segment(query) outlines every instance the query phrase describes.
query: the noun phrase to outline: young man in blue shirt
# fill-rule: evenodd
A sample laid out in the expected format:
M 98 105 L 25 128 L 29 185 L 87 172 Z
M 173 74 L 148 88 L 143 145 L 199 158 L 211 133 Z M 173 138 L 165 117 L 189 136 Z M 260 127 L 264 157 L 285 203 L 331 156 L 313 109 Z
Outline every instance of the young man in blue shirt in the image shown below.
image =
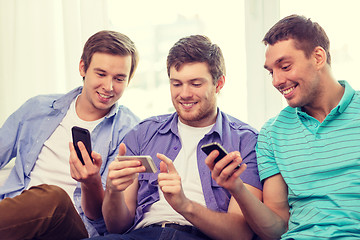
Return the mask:
M 138 122 L 138 118 L 127 108 L 117 103 L 134 74 L 138 61 L 138 54 L 134 44 L 126 35 L 111 31 L 102 31 L 91 36 L 85 44 L 79 66 L 80 74 L 83 79 L 83 86 L 75 89 L 64 95 L 59 94 L 38 96 L 30 99 L 8 118 L 0 130 L 0 161 L 1 167 L 5 166 L 10 160 L 15 159 L 15 165 L 4 185 L 0 189 L 0 237 L 6 239 L 77 239 L 95 235 L 105 232 L 105 227 L 101 212 L 101 207 L 103 195 L 109 164 L 117 155 L 119 145 L 126 133 Z M 92 163 L 82 143 L 78 144 L 84 158 L 85 166 L 81 163 L 76 154 L 72 143 L 71 130 L 72 126 L 78 126 L 88 129 L 91 133 L 91 139 L 93 151 L 92 156 L 94 163 Z
M 253 197 L 238 179 L 223 179 L 220 174 L 213 175 L 220 185 L 229 189 L 241 207 L 249 225 L 264 239 L 360 239 L 360 196 L 359 192 L 360 180 L 360 93 L 352 89 L 346 81 L 336 81 L 331 72 L 331 60 L 329 50 L 329 39 L 319 24 L 302 16 L 292 15 L 279 21 L 268 31 L 263 40 L 267 47 L 265 67 L 271 75 L 273 85 L 285 98 L 289 106 L 282 110 L 276 117 L 269 120 L 262 128 L 259 134 L 257 146 L 257 153 L 260 178 L 264 183 L 263 194 L 264 204 Z M 209 156 L 208 164 L 213 163 Z
M 206 155 L 201 149 L 202 145 L 214 142 L 220 143 L 229 152 L 228 156 L 234 161 L 233 165 L 237 165 L 242 161 L 247 164 L 247 170 L 244 163 L 239 171 L 243 172 L 242 178 L 250 192 L 261 200 L 261 187 L 257 169 L 255 149 L 257 134 L 255 129 L 239 120 L 224 113 L 217 108 L 217 96 L 225 84 L 225 66 L 221 49 L 204 36 L 196 35 L 180 39 L 170 50 L 167 60 L 167 65 L 172 100 L 176 113 L 153 117 L 143 121 L 128 133 L 120 147 L 119 155 L 151 155 L 159 171 L 155 173 L 143 173 L 145 169 L 138 160 L 126 161 L 114 161 L 109 168 L 109 173 L 103 206 L 103 215 L 109 232 L 114 234 L 106 235 L 103 239 L 252 239 L 253 233 L 246 223 L 239 207 L 228 191 L 211 179 L 211 172 L 204 162 Z

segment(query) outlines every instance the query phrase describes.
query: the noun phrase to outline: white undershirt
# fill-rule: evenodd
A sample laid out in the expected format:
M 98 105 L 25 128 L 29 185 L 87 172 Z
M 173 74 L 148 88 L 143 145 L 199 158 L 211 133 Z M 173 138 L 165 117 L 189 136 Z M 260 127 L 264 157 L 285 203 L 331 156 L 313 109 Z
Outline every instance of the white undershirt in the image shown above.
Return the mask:
M 69 146 L 69 142 L 72 142 L 72 138 L 71 129 L 73 126 L 77 126 L 88 129 L 91 133 L 95 127 L 103 118 L 93 121 L 85 121 L 80 119 L 76 113 L 75 106 L 76 99 L 71 104 L 65 117 L 49 138 L 45 141 L 34 167 L 30 175 L 30 182 L 28 187 L 46 183 L 47 184 L 57 185 L 62 188 L 67 192 L 71 199 L 73 199 L 73 194 L 76 187 L 77 181 L 72 178 L 70 172 L 69 158 L 70 154 Z
M 182 148 L 174 161 L 174 165 L 181 178 L 183 191 L 187 198 L 200 204 L 206 206 L 204 195 L 202 190 L 202 186 L 199 174 L 196 154 L 197 152 L 197 146 L 199 142 L 204 136 L 204 135 L 210 131 L 213 125 L 202 128 L 191 127 L 180 122 L 180 119 L 178 122 L 179 135 L 182 143 Z M 184 218 L 184 217 L 175 211 L 166 201 L 162 192 L 159 187 L 159 192 L 160 200 L 154 203 L 144 215 L 144 217 L 136 227 L 137 228 L 145 227 L 146 226 L 167 221 L 175 222 L 182 225 L 193 225 Z

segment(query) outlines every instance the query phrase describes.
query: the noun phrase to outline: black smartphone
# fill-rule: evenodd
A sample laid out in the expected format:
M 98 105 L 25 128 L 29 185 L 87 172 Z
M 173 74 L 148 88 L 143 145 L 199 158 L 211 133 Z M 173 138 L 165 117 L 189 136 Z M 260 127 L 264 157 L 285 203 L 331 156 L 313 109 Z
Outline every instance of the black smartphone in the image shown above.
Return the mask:
M 80 141 L 84 144 L 87 151 L 90 157 L 91 161 L 93 161 L 92 157 L 91 156 L 92 149 L 91 144 L 90 132 L 86 129 L 79 127 L 76 126 L 72 127 L 72 132 L 73 144 L 78 157 L 84 166 L 85 164 L 81 154 L 80 150 L 77 144 Z
M 208 155 L 214 150 L 217 150 L 219 153 L 218 157 L 214 160 L 215 163 L 222 159 L 224 157 L 228 154 L 226 150 L 218 143 L 216 142 L 212 142 L 214 143 L 206 144 L 201 146 L 202 151 Z
M 206 144 L 201 146 L 202 151 L 208 155 L 214 150 L 216 150 L 220 153 L 219 154 L 214 161 L 214 163 L 216 163 L 227 155 L 228 153 L 224 148 L 223 146 L 216 142 L 214 142 L 212 143 Z M 238 169 L 239 168 L 241 164 L 240 164 L 234 169 Z M 230 164 L 229 162 L 228 166 Z

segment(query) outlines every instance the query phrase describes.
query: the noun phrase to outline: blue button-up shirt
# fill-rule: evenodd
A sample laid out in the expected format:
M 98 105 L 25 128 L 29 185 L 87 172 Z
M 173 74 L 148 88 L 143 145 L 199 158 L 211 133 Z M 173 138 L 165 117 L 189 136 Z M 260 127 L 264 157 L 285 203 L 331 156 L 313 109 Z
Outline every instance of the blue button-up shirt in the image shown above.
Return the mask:
M 262 189 L 258 173 L 255 149 L 257 138 L 257 130 L 235 118 L 232 117 L 218 110 L 216 122 L 212 129 L 199 142 L 197 148 L 197 160 L 200 178 L 207 208 L 216 211 L 223 212 L 227 211 L 231 195 L 227 190 L 219 186 L 211 177 L 211 173 L 205 162 L 206 155 L 200 148 L 203 144 L 207 144 L 213 142 L 218 142 L 229 152 L 236 151 L 240 152 L 244 162 L 247 164 L 247 168 L 241 176 L 242 181 L 259 189 Z M 124 139 L 127 149 L 127 155 L 150 155 L 159 169 L 160 161 L 156 156 L 157 152 L 165 155 L 170 159 L 175 160 L 181 148 L 181 143 L 177 128 L 178 118 L 177 113 L 169 115 L 164 115 L 150 118 L 143 121 L 129 132 Z M 157 181 L 158 172 L 153 174 L 143 173 L 139 173 L 139 187 L 135 219 L 130 232 L 140 221 L 150 205 L 159 200 L 159 195 Z
M 17 196 L 27 187 L 30 181 L 30 174 L 33 168 L 44 143 L 51 135 L 62 121 L 67 112 L 72 101 L 81 93 L 82 86 L 64 95 L 59 94 L 38 96 L 30 99 L 8 118 L 4 124 L 0 129 L 0 168 L 3 168 L 10 160 L 15 159 L 15 165 L 5 183 L 0 188 L 0 199 Z M 139 120 L 128 108 L 115 104 L 111 109 L 110 113 L 96 126 L 91 135 L 92 149 L 101 154 L 103 160 L 100 172 L 103 186 L 105 189 L 108 169 L 108 166 L 118 153 L 118 147 L 124 136 Z M 81 207 L 81 192 L 80 183 L 78 183 L 73 196 L 76 208 L 81 216 L 90 235 L 91 236 L 103 233 L 106 229 L 103 219 L 92 221 L 86 218 Z

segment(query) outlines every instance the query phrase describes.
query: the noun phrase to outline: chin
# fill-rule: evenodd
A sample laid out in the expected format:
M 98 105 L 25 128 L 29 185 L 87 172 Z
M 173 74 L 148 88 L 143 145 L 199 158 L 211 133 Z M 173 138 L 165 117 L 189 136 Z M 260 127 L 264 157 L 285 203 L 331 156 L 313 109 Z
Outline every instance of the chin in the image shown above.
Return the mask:
M 299 104 L 295 102 L 291 102 L 287 101 L 288 105 L 293 108 L 301 107 L 300 104 Z

